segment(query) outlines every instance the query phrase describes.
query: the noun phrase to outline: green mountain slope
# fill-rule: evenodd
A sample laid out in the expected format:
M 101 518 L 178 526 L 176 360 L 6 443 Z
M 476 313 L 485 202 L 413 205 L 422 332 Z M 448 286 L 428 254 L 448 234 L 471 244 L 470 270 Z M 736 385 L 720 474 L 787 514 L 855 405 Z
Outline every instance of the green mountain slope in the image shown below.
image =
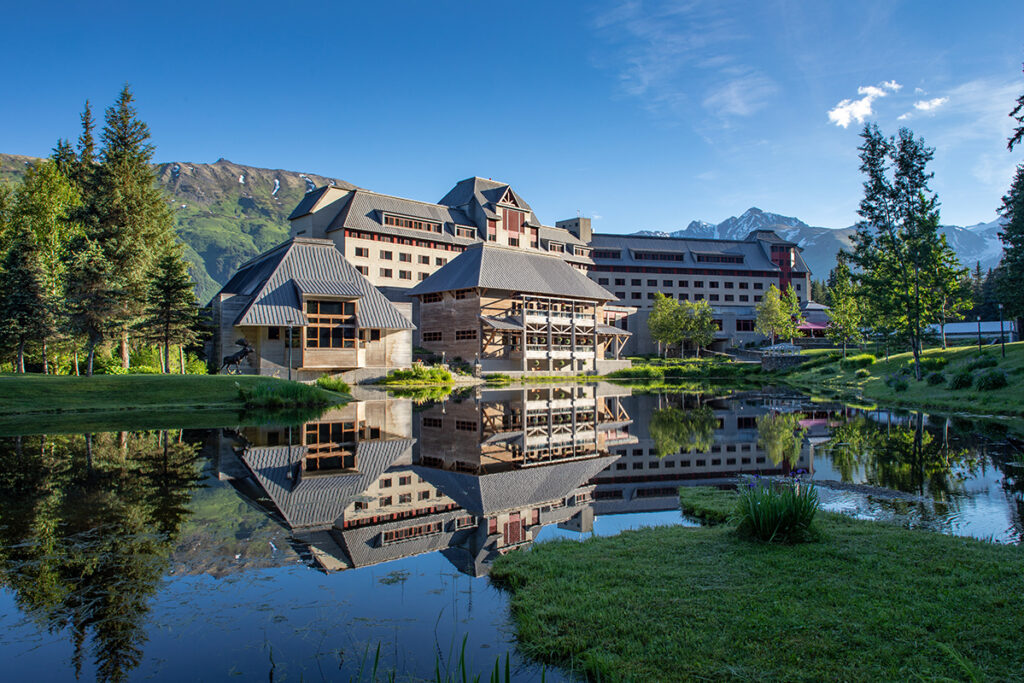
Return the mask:
M 158 180 L 165 189 L 174 210 L 176 230 L 186 244 L 186 256 L 192 265 L 192 274 L 196 281 L 197 297 L 205 304 L 241 263 L 286 239 L 289 233 L 287 217 L 309 188 L 326 184 L 349 188 L 354 187 L 347 182 L 318 175 L 240 165 L 221 159 L 212 164 L 170 162 L 154 165 Z M 0 183 L 18 182 L 27 165 L 38 159 L 18 155 L 0 154 Z

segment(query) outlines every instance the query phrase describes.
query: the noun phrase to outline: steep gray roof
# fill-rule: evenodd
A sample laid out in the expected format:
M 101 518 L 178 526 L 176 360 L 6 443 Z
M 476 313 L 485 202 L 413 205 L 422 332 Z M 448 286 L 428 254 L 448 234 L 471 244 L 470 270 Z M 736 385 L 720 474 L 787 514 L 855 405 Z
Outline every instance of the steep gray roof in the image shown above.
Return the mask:
M 614 300 L 615 296 L 564 261 L 560 256 L 478 243 L 468 248 L 410 291 L 411 296 L 469 288 L 483 288 L 535 294 L 606 301 Z
M 771 261 L 768 253 L 759 241 L 745 241 L 604 234 L 593 234 L 591 245 L 595 250 L 620 249 L 620 259 L 605 259 L 593 254 L 596 263 L 616 263 L 652 267 L 728 268 L 734 270 L 780 271 L 779 267 Z M 745 258 L 742 264 L 727 264 L 698 262 L 696 258 L 697 253 L 741 255 Z M 669 261 L 654 261 L 636 258 L 636 254 L 642 252 L 681 254 L 683 260 Z
M 300 217 L 309 213 L 320 199 L 328 190 L 330 186 L 325 185 L 306 193 L 291 213 L 288 218 L 290 220 Z
M 576 488 L 586 483 L 606 467 L 618 459 L 614 454 L 589 459 L 564 462 L 480 475 L 416 466 L 412 470 L 456 502 L 462 508 L 474 514 L 486 516 L 503 511 L 532 506 L 565 498 Z
M 454 225 L 459 225 L 477 228 L 474 222 L 464 212 L 450 207 L 381 194 L 364 190 L 356 190 L 351 193 L 349 200 L 328 227 L 328 231 L 346 228 L 398 235 L 418 239 L 424 239 L 459 244 L 471 244 L 473 239 L 454 236 Z M 440 233 L 384 225 L 382 216 L 386 213 L 411 218 L 417 218 L 442 224 L 444 232 Z
M 357 323 L 359 327 L 387 329 L 414 329 L 412 323 L 400 313 L 390 301 L 345 259 L 332 241 L 304 238 L 294 238 L 243 265 L 220 292 L 250 295 L 253 299 L 234 324 L 281 326 L 291 324 L 302 326 L 308 323 L 301 304 L 301 293 L 358 297 Z
M 438 203 L 447 206 L 459 208 L 470 206 L 479 207 L 489 217 L 493 218 L 498 216 L 496 210 L 497 204 L 510 188 L 509 184 L 478 177 L 473 177 L 458 182 Z M 539 221 L 529 205 L 515 191 L 510 190 L 519 209 L 525 211 L 528 215 L 527 221 L 532 225 L 539 226 Z
M 347 507 L 361 497 L 394 462 L 410 451 L 415 439 L 395 439 L 359 442 L 356 446 L 356 461 L 359 472 L 347 474 L 304 476 L 299 465 L 308 450 L 303 446 L 250 447 L 241 456 L 242 460 L 291 528 L 328 527 L 341 517 Z

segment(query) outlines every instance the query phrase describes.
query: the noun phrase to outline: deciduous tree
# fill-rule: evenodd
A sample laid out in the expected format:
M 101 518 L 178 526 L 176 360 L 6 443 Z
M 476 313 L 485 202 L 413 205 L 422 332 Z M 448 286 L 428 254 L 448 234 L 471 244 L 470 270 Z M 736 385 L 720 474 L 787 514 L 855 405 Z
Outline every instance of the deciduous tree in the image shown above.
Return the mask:
M 782 333 L 786 325 L 786 317 L 783 310 L 779 289 L 773 283 L 756 306 L 757 316 L 755 324 L 755 331 L 770 338 L 772 344 L 774 345 L 778 335 Z
M 848 266 L 841 261 L 832 272 L 830 279 L 832 283 L 829 289 L 829 293 L 831 304 L 829 311 L 829 323 L 826 330 L 826 334 L 834 343 L 842 345 L 843 357 L 847 356 L 847 345 L 862 342 L 862 308 L 857 291 L 852 281 Z

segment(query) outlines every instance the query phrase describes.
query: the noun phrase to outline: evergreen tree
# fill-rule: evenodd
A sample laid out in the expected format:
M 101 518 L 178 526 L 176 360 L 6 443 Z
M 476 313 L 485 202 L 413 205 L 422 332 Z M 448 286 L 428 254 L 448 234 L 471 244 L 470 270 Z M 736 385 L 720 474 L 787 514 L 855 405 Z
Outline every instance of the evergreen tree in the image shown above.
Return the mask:
M 117 317 L 122 311 L 123 294 L 111 285 L 113 273 L 104 250 L 96 240 L 81 237 L 76 243 L 73 257 L 69 267 L 70 275 L 67 285 L 66 300 L 71 328 L 74 332 L 85 336 L 87 356 L 86 376 L 92 376 L 96 349 L 110 333 L 112 326 L 117 324 Z
M 47 292 L 43 256 L 32 232 L 25 224 L 19 225 L 0 266 L 0 333 L 6 343 L 12 345 L 16 351 L 16 372 L 25 373 L 25 350 L 27 342 L 43 340 L 54 331 L 53 299 Z
M 181 256 L 181 247 L 179 243 L 168 250 L 157 263 L 149 280 L 146 300 L 145 317 L 140 325 L 148 338 L 163 345 L 163 369 L 165 373 L 170 371 L 169 353 L 171 344 L 185 345 L 198 340 L 199 315 L 193 287 L 194 283 L 188 272 L 187 264 Z M 186 373 L 183 365 L 180 372 Z
M 827 305 L 831 305 L 829 297 L 829 288 L 830 284 L 827 285 L 824 281 L 811 279 L 811 295 L 810 300 L 816 302 Z M 831 283 L 831 272 L 830 274 L 829 283 Z
M 825 333 L 835 344 L 841 344 L 844 358 L 847 354 L 847 345 L 861 342 L 863 338 L 861 331 L 862 323 L 862 308 L 859 301 L 859 296 L 853 283 L 848 266 L 841 260 L 830 276 L 831 284 L 829 292 L 831 304 L 829 312 L 829 323 Z
M 1006 314 L 1017 319 L 1019 325 L 1024 319 L 1024 242 L 1024 164 L 1019 164 L 1010 190 L 1003 198 L 999 213 L 1006 222 L 998 235 L 1003 243 L 1003 255 L 1000 265 L 1000 285 L 998 289 L 998 295 L 1006 310 Z M 1018 104 L 1018 111 L 1024 104 L 1024 95 L 1022 95 L 1022 104 Z
M 106 110 L 98 163 L 94 163 L 93 122 L 88 102 L 82 116 L 82 132 L 78 146 L 78 181 L 83 187 L 84 209 L 82 219 L 89 243 L 80 246 L 102 256 L 102 264 L 97 265 L 77 260 L 83 271 L 71 277 L 82 280 L 77 288 L 78 319 L 87 331 L 91 358 L 96 346 L 112 331 L 119 331 L 122 367 L 129 366 L 127 329 L 140 318 L 145 299 L 149 273 L 154 261 L 154 254 L 161 254 L 173 241 L 172 215 L 151 166 L 153 151 L 148 126 L 138 119 L 130 89 L 125 85 L 113 106 Z M 103 325 L 91 319 L 86 302 L 90 297 L 96 299 L 109 317 Z M 105 273 L 105 279 L 96 279 L 100 271 Z
M 954 272 L 940 267 L 948 259 L 956 260 L 939 234 L 938 200 L 927 185 L 933 175 L 925 169 L 935 153 L 908 129 L 901 128 L 897 138 L 885 138 L 875 124 L 867 124 L 861 134 L 864 143 L 859 147 L 862 171 L 867 177 L 858 213 L 862 218 L 852 239 L 854 248 L 848 259 L 857 267 L 856 276 L 860 287 L 879 323 L 894 330 L 909 342 L 913 354 L 916 379 L 921 380 L 920 359 L 923 335 L 927 326 L 939 319 L 934 292 L 946 284 L 940 280 Z
M 1011 152 L 1016 145 L 1024 141 L 1024 93 L 1017 98 L 1015 107 L 1011 111 L 1009 116 L 1015 120 L 1018 124 L 1008 140 L 1008 148 Z

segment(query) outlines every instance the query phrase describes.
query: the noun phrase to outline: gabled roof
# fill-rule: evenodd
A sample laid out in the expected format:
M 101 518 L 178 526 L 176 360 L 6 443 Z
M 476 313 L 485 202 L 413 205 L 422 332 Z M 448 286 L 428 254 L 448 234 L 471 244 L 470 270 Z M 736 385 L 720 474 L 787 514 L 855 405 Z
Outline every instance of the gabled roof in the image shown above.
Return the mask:
M 696 254 L 743 255 L 743 264 L 728 264 L 729 269 L 744 269 L 779 272 L 779 268 L 772 260 L 760 241 L 721 240 L 697 238 L 686 238 L 594 233 L 590 246 L 596 250 L 618 249 L 622 254 L 613 262 L 632 264 L 642 266 L 661 265 L 658 263 L 636 258 L 637 253 L 672 253 L 681 255 L 682 259 L 671 262 L 673 267 L 682 265 L 703 268 L 722 268 L 721 264 L 697 262 Z M 609 261 L 593 255 L 595 261 Z
M 462 211 L 446 206 L 417 201 L 363 190 L 356 190 L 351 193 L 351 198 L 328 227 L 327 231 L 343 228 L 350 228 L 405 236 L 414 238 L 462 244 L 472 243 L 472 239 L 455 237 L 453 233 L 453 225 L 460 225 L 476 228 L 475 223 Z M 443 224 L 443 233 L 436 233 L 409 228 L 383 225 L 384 214 L 389 214 L 439 223 Z
M 519 209 L 528 213 L 527 221 L 532 225 L 540 226 L 539 222 L 528 203 L 511 188 L 508 184 L 478 177 L 473 177 L 458 182 L 438 203 L 447 206 L 459 208 L 470 206 L 478 206 L 490 218 L 499 217 L 495 209 L 507 192 L 511 192 Z
M 284 326 L 290 324 L 302 326 L 308 323 L 301 302 L 301 294 L 331 295 L 358 298 L 357 323 L 359 327 L 386 329 L 414 329 L 412 323 L 375 287 L 345 259 L 332 241 L 306 238 L 293 238 L 243 265 L 220 292 L 252 296 L 251 300 L 234 325 Z
M 604 301 L 614 300 L 615 296 L 564 261 L 560 256 L 478 243 L 469 247 L 446 265 L 409 291 L 410 295 L 418 295 L 470 288 L 479 288 Z

